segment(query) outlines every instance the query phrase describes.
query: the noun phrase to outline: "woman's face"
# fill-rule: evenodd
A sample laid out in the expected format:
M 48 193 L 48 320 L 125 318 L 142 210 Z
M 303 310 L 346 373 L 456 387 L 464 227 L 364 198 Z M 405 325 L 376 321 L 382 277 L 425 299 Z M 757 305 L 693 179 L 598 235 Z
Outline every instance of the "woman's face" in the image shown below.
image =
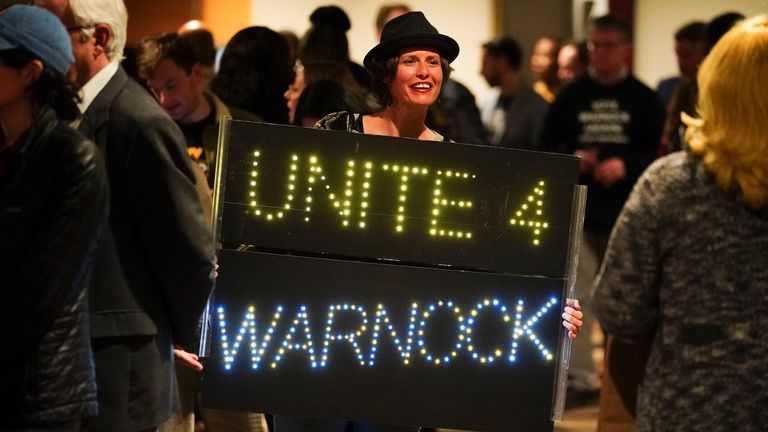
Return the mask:
M 35 80 L 30 78 L 28 69 L 29 65 L 20 69 L 14 68 L 4 65 L 0 59 L 0 109 L 4 108 L 13 104 L 25 96 L 26 87 L 32 84 Z
M 293 123 L 295 116 L 297 104 L 301 94 L 306 85 L 303 68 L 299 68 L 296 73 L 294 81 L 289 87 L 284 94 L 284 98 L 286 99 L 286 104 L 288 108 L 289 122 L 291 124 Z
M 390 83 L 389 87 L 393 100 L 393 104 L 414 107 L 427 107 L 435 102 L 440 92 L 443 76 L 441 65 L 441 59 L 439 53 L 428 48 L 404 49 L 400 54 L 395 76 Z

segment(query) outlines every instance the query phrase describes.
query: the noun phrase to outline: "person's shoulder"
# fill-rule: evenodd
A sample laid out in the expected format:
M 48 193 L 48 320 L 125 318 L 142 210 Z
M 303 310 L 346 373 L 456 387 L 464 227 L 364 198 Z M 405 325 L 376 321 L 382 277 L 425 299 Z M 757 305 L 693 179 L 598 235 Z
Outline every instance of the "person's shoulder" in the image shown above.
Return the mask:
M 90 169 L 95 166 L 100 166 L 100 152 L 97 146 L 80 132 L 68 125 L 62 122 L 58 122 L 54 127 L 50 135 L 55 144 L 54 148 L 58 149 L 61 158 L 57 164 L 70 170 L 83 168 Z
M 679 83 L 682 77 L 678 76 L 671 76 L 673 77 L 668 77 L 659 81 L 657 88 L 658 91 L 662 91 L 669 90 L 676 87 Z
M 111 114 L 128 120 L 143 121 L 155 117 L 166 118 L 170 119 L 159 104 L 147 90 L 131 79 L 129 79 L 121 90 L 116 96 L 110 108 Z
M 640 91 L 646 95 L 653 95 L 654 98 L 656 98 L 656 92 L 649 86 L 633 74 L 630 73 L 624 83 L 628 86 L 632 88 L 637 91 Z
M 521 89 L 521 93 L 520 94 L 521 98 L 525 100 L 526 104 L 533 107 L 542 108 L 547 108 L 551 104 L 528 84 L 524 84 Z
M 680 199 L 689 193 L 691 184 L 696 182 L 698 175 L 700 164 L 697 158 L 686 151 L 678 151 L 655 160 L 644 172 L 638 182 L 638 184 L 642 184 L 654 191 L 657 196 L 673 201 Z
M 340 131 L 346 131 L 350 132 L 355 131 L 360 132 L 355 126 L 361 116 L 361 114 L 346 112 L 348 111 L 341 111 L 326 115 L 315 124 L 315 127 L 320 129 Z
M 594 94 L 597 88 L 597 83 L 586 74 L 583 76 L 578 78 L 561 88 L 552 104 L 553 105 L 561 105 L 570 103 L 576 100 L 586 98 Z
M 223 102 L 217 95 L 210 91 L 205 91 L 204 95 L 215 111 L 215 115 L 217 120 L 223 116 L 230 116 L 236 120 L 240 120 L 258 122 L 265 122 L 262 118 L 251 112 L 243 109 L 232 107 Z

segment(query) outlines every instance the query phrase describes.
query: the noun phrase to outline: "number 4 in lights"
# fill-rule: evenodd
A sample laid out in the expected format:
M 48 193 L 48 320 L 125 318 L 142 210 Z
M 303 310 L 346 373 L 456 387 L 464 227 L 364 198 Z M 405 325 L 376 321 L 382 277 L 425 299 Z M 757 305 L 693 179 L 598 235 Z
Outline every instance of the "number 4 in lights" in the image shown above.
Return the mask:
M 543 203 L 544 189 L 545 183 L 542 179 L 537 185 L 533 191 L 514 213 L 510 220 L 510 225 L 529 229 L 533 231 L 533 244 L 537 247 L 540 243 L 540 236 L 542 231 L 548 228 L 548 223 L 541 220 Z

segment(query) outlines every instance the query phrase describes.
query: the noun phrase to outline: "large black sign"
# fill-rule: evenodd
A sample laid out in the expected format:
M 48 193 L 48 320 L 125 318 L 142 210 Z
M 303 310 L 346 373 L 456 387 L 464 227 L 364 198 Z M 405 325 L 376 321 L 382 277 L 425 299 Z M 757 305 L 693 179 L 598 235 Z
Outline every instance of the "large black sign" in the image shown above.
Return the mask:
M 579 172 L 576 158 L 522 151 L 286 127 L 234 121 L 225 129 L 217 204 L 221 270 L 211 308 L 210 353 L 205 370 L 204 401 L 208 406 L 311 417 L 361 419 L 390 423 L 483 430 L 551 430 L 550 416 L 557 356 L 562 338 L 559 314 L 562 308 L 573 189 Z M 252 246 L 248 251 L 233 249 L 238 245 Z

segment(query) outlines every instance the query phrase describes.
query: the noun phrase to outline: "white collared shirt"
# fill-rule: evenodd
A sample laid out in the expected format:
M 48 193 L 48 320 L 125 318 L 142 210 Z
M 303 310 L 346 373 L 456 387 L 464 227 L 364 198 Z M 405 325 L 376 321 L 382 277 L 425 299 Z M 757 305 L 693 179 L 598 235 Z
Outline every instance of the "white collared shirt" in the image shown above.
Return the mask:
M 79 104 L 80 112 L 85 114 L 85 112 L 93 101 L 117 72 L 119 65 L 119 61 L 115 60 L 112 61 L 98 72 L 82 87 L 81 92 L 82 100 Z

